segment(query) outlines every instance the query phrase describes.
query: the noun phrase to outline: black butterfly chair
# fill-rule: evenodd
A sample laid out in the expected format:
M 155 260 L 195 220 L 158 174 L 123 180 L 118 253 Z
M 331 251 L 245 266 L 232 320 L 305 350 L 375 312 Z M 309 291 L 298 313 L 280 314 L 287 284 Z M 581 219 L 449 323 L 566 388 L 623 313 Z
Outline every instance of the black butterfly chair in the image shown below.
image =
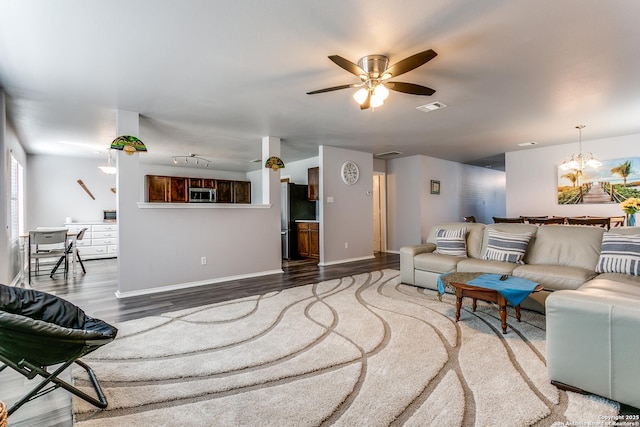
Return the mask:
M 40 383 L 8 410 L 8 416 L 28 402 L 61 387 L 99 408 L 107 408 L 107 402 L 96 377 L 90 367 L 78 359 L 115 339 L 118 330 L 104 321 L 89 317 L 78 307 L 63 299 L 47 293 L 28 289 L 12 287 L 0 284 L 0 361 L 5 364 L 0 367 L 1 372 L 8 366 L 29 379 L 33 379 L 38 375 L 44 378 Z M 92 397 L 57 377 L 75 362 L 86 370 L 98 398 Z M 46 368 L 59 364 L 52 373 Z

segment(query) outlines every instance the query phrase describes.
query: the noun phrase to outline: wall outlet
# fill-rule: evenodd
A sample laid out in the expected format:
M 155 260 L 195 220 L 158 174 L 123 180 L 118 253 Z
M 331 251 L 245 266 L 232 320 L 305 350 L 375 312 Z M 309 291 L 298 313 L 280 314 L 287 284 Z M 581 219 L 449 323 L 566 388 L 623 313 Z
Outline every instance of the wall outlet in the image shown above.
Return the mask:
M 201 257 L 201 265 L 206 265 L 207 263 L 207 258 L 205 257 Z
M 345 242 L 344 246 L 346 250 L 347 248 L 348 250 L 348 242 Z

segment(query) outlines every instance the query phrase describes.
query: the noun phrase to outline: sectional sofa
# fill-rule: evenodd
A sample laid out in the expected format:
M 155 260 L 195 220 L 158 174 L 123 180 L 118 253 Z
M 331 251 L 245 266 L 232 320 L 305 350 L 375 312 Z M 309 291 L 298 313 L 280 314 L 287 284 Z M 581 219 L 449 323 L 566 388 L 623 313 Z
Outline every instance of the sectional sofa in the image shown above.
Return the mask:
M 400 251 L 401 279 L 403 283 L 437 290 L 437 279 L 440 274 L 454 271 L 506 274 L 524 278 L 540 283 L 545 291 L 532 294 L 522 303 L 522 307 L 546 313 L 547 333 L 547 365 L 550 378 L 561 388 L 573 388 L 600 395 L 640 409 L 640 357 L 640 227 L 617 228 L 608 232 L 602 228 L 585 226 L 512 224 L 449 223 L 433 226 L 424 244 L 404 247 Z

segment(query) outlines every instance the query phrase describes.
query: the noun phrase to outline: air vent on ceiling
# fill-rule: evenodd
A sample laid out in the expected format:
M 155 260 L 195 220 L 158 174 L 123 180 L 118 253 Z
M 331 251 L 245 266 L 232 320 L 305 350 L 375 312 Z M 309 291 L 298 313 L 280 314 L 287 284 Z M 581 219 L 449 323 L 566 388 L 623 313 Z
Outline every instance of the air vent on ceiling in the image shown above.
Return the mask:
M 416 108 L 417 110 L 425 112 L 429 112 L 435 110 L 445 108 L 448 106 L 438 101 L 434 102 L 417 107 Z
M 388 151 L 386 152 L 385 152 L 374 154 L 374 157 L 381 158 L 396 156 L 401 155 L 404 153 L 397 151 Z

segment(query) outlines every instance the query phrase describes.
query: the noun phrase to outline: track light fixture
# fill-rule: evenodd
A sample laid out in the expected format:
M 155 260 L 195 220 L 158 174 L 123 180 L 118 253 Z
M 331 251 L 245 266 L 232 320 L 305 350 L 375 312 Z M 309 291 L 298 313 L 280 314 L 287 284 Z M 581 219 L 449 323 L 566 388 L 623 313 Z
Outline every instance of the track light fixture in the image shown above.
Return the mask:
M 175 164 L 183 163 L 187 165 L 194 164 L 200 166 L 208 167 L 211 162 L 210 160 L 200 157 L 196 154 L 192 153 L 187 154 L 189 155 L 179 156 L 172 156 L 173 162 Z

